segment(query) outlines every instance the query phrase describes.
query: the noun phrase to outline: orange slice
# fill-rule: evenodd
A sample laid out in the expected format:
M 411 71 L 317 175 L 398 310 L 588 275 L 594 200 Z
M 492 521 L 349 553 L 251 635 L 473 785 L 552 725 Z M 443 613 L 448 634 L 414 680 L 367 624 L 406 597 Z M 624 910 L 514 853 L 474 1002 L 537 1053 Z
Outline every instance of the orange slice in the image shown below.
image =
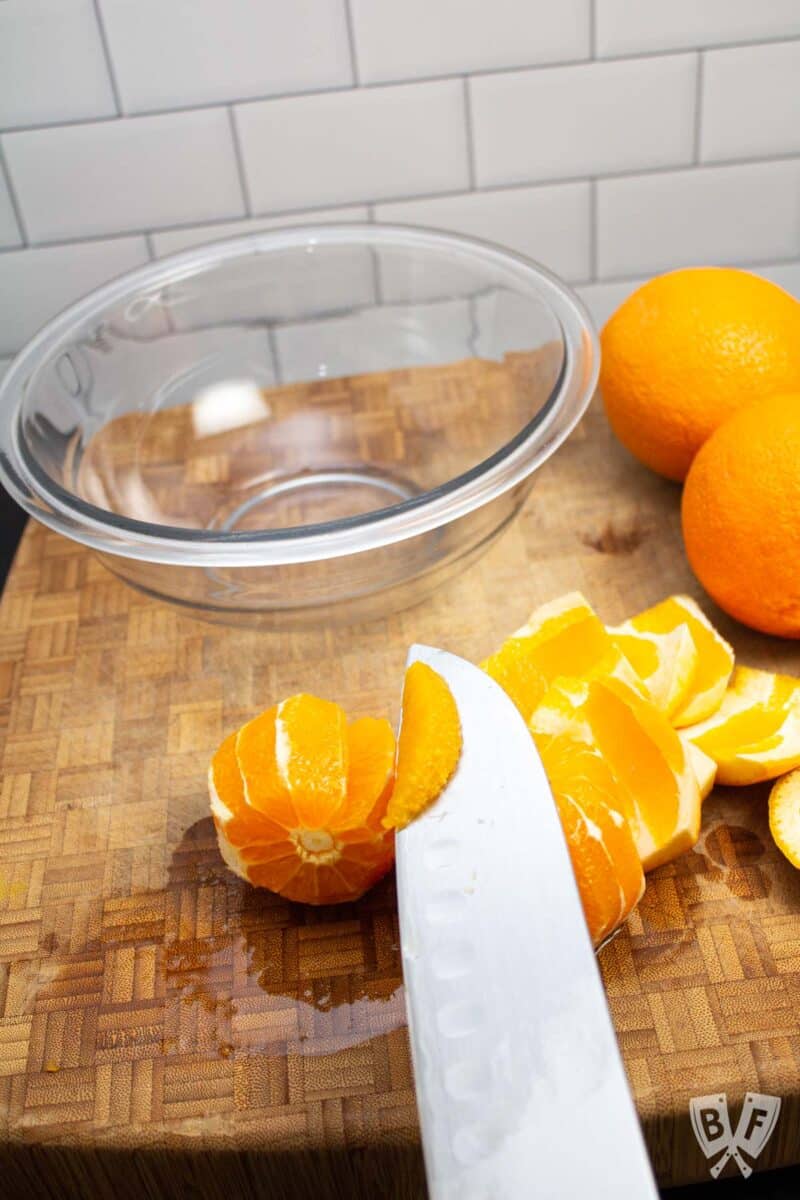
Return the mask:
M 645 885 L 643 870 L 629 824 L 623 814 L 618 787 L 607 765 L 595 750 L 566 736 L 552 738 L 543 750 L 542 759 L 557 805 L 590 934 L 595 945 L 599 945 L 617 929 L 641 898 Z
M 427 664 L 418 661 L 411 664 L 406 673 L 402 701 L 402 716 L 398 744 L 395 783 L 383 823 L 385 827 L 402 829 L 437 798 L 456 769 L 461 754 L 462 742 L 460 719 L 455 701 L 444 679 Z
M 666 633 L 647 633 L 638 631 L 632 625 L 625 624 L 608 630 L 614 643 L 626 657 L 643 683 L 651 701 L 669 718 L 684 705 L 692 688 L 698 661 L 698 651 L 687 624 L 682 624 Z
M 381 828 L 394 774 L 394 736 L 388 722 L 364 718 L 349 725 L 340 707 L 309 695 L 298 695 L 270 709 L 224 740 L 212 761 L 208 777 L 211 806 L 222 856 L 229 868 L 256 886 L 264 886 L 292 900 L 321 905 L 356 900 L 391 868 L 394 856 L 393 833 Z
M 800 869 L 800 769 L 795 769 L 778 780 L 772 788 L 769 800 L 769 827 L 776 845 L 785 856 L 796 868 Z
M 718 633 L 693 599 L 684 595 L 674 595 L 625 622 L 626 627 L 640 633 L 661 634 L 671 633 L 682 625 L 687 627 L 695 644 L 697 660 L 687 697 L 671 715 L 672 723 L 677 727 L 684 727 L 703 720 L 713 714 L 721 703 L 733 669 L 734 655 L 731 647 Z
M 634 689 L 641 687 L 634 671 L 584 597 L 573 591 L 535 610 L 525 625 L 508 638 L 498 651 L 483 662 L 481 667 L 507 692 L 527 722 L 553 682 L 562 675 L 577 678 L 611 675 L 622 679 Z
M 738 666 L 719 708 L 712 717 L 684 731 L 691 742 L 717 763 L 717 778 L 720 783 L 728 785 L 745 785 L 775 778 L 800 765 L 800 680 L 792 677 Z
M 595 748 L 607 763 L 616 782 L 645 872 L 678 856 L 696 842 L 699 832 L 701 805 L 700 789 L 687 753 L 679 737 L 662 713 L 651 703 L 614 678 L 600 678 L 587 681 L 562 680 L 554 684 L 532 718 L 530 727 L 542 752 L 553 737 L 566 734 Z

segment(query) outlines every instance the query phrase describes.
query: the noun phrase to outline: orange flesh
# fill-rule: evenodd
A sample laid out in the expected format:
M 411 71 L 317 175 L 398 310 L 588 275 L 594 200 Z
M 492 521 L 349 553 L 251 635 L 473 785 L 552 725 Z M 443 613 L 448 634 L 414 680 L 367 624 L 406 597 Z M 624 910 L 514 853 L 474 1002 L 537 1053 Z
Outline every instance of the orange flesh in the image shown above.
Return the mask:
M 437 798 L 457 767 L 462 748 L 461 727 L 457 707 L 447 684 L 427 663 L 413 662 L 406 672 L 402 702 L 402 720 L 398 744 L 395 783 L 383 823 L 384 827 L 402 829 Z
M 346 717 L 339 705 L 304 693 L 284 701 L 278 706 L 275 733 L 276 763 L 279 775 L 288 791 L 297 814 L 299 825 L 314 828 L 325 825 L 344 802 L 347 794 L 348 750 Z
M 729 678 L 733 665 L 731 656 L 712 631 L 689 610 L 677 603 L 672 596 L 630 620 L 630 624 L 639 631 L 658 633 L 669 633 L 682 624 L 687 624 L 698 651 L 698 658 L 691 691 L 696 695 L 704 693 L 715 686 L 722 677 Z M 680 712 L 674 718 L 679 721 Z
M 566 839 L 590 934 L 595 946 L 609 935 L 627 916 L 640 898 L 644 889 L 644 875 L 630 828 L 620 811 L 618 788 L 609 769 L 597 753 L 564 735 L 551 740 L 543 751 L 542 758 L 553 791 Z

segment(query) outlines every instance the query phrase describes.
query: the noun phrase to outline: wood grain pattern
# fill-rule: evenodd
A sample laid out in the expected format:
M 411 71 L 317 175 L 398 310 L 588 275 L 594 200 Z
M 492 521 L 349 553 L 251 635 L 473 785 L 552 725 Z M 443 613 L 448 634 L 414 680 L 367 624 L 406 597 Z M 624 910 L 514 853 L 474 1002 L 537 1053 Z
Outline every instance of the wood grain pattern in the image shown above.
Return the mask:
M 396 715 L 405 653 L 411 640 L 428 641 L 478 660 L 540 602 L 571 588 L 584 589 L 607 621 L 615 621 L 677 589 L 700 595 L 688 572 L 680 542 L 677 489 L 640 469 L 614 442 L 596 410 L 541 474 L 521 519 L 476 566 L 417 609 L 364 627 L 269 635 L 205 626 L 126 589 L 81 548 L 31 523 L 0 603 L 0 1119 L 4 1144 L 78 1155 L 70 1179 L 99 1179 L 104 1156 L 142 1150 L 152 1182 L 167 1152 L 229 1162 L 233 1148 L 257 1157 L 310 1150 L 416 1146 L 418 1134 L 405 1022 L 393 881 L 388 879 L 358 904 L 327 910 L 306 909 L 247 887 L 223 868 L 207 812 L 205 765 L 222 735 L 276 699 L 305 688 L 340 700 L 350 712 Z M 735 1115 L 746 1090 L 780 1094 L 785 1102 L 776 1132 L 758 1163 L 759 1169 L 800 1160 L 800 877 L 776 851 L 767 833 L 764 788 L 717 790 L 707 803 L 697 850 L 654 874 L 637 913 L 601 956 L 602 967 L 623 1054 L 659 1179 L 665 1184 L 709 1178 L 688 1124 L 690 1096 L 725 1090 Z M 798 672 L 798 648 L 747 632 L 707 607 L 745 662 Z M 211 1169 L 193 1175 L 196 1195 L 211 1178 Z

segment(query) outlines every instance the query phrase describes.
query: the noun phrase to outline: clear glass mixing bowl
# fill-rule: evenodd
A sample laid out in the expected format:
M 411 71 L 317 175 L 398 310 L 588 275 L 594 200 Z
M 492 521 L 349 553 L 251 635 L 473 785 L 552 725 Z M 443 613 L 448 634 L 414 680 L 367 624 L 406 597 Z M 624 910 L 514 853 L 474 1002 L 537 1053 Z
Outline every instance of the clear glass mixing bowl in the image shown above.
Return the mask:
M 135 587 L 207 619 L 276 627 L 367 618 L 414 602 L 481 553 L 520 509 L 536 470 L 571 432 L 591 398 L 599 355 L 589 317 L 571 291 L 540 266 L 487 244 L 422 229 L 352 224 L 287 229 L 215 243 L 157 262 L 109 283 L 56 317 L 19 355 L 0 387 L 0 473 L 8 490 L 36 519 L 97 551 L 107 567 Z

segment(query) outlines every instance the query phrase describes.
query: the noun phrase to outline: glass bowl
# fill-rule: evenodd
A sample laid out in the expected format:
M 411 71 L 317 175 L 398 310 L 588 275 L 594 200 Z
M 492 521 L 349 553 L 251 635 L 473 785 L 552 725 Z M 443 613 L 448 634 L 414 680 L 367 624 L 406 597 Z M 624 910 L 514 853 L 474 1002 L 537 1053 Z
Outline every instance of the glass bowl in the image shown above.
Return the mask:
M 138 269 L 102 287 L 55 318 L 23 349 L 0 386 L 0 473 L 9 492 L 39 521 L 96 551 L 106 566 L 133 586 L 206 619 L 279 628 L 335 620 L 363 620 L 414 603 L 481 553 L 517 513 L 539 467 L 567 437 L 586 408 L 596 381 L 599 351 L 588 314 L 570 290 L 542 267 L 488 244 L 416 228 L 345 224 L 278 230 L 207 245 Z

